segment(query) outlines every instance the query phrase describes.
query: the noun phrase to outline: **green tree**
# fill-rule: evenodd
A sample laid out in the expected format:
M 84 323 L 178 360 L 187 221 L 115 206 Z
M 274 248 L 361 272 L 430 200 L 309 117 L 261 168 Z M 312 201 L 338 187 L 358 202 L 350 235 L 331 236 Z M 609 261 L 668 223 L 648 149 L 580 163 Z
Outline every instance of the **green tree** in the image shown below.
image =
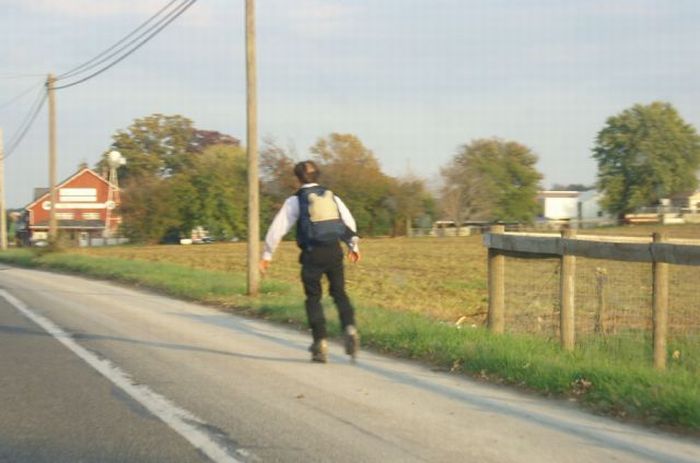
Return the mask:
M 637 104 L 608 119 L 605 126 L 597 135 L 593 156 L 598 165 L 598 189 L 604 193 L 601 205 L 609 212 L 620 215 L 631 212 L 640 207 L 658 204 L 660 199 L 676 194 L 693 190 L 697 185 L 696 173 L 700 164 L 700 139 L 694 127 L 686 123 L 670 103 L 655 102 L 648 105 Z
M 413 223 L 423 218 L 427 215 L 432 215 L 434 207 L 434 199 L 426 187 L 425 180 L 409 175 L 403 178 L 390 178 L 391 185 L 387 202 L 392 213 L 393 221 L 392 235 L 410 235 L 410 229 L 417 224 Z
M 183 207 L 180 212 L 183 221 L 189 229 L 199 225 L 204 227 L 217 239 L 228 239 L 234 236 L 243 237 L 247 235 L 247 162 L 245 153 L 240 147 L 225 145 L 215 145 L 209 147 L 194 159 L 192 166 L 188 173 L 183 173 L 181 182 L 194 190 L 182 189 L 185 195 L 193 193 L 195 198 L 188 207 Z M 189 219 L 186 223 L 185 218 Z
M 448 219 L 452 221 L 459 227 L 466 219 L 479 220 L 488 220 L 492 218 L 496 198 L 495 193 L 496 189 L 492 180 L 480 172 L 479 162 L 469 162 L 466 156 L 456 155 L 447 166 L 440 170 L 444 183 L 440 193 L 440 204 L 443 215 Z
M 157 176 L 165 177 L 181 171 L 189 164 L 190 156 L 199 149 L 195 137 L 196 132 L 191 120 L 179 115 L 168 116 L 160 114 L 155 114 L 135 120 L 126 130 L 120 130 L 114 135 L 110 150 L 118 150 L 127 161 L 126 165 L 119 168 L 119 178 L 124 179 L 131 177 Z M 105 164 L 102 160 L 100 166 Z
M 536 197 L 542 176 L 536 169 L 537 156 L 527 147 L 514 141 L 505 141 L 497 138 L 473 140 L 469 145 L 463 145 L 451 161 L 441 172 L 445 183 L 442 192 L 442 210 L 458 224 L 469 218 L 475 219 L 528 222 L 534 218 L 538 208 Z
M 157 242 L 166 236 L 179 237 L 189 237 L 191 230 L 198 226 L 206 228 L 214 238 L 226 239 L 236 236 L 245 236 L 247 232 L 246 214 L 247 200 L 247 168 L 245 154 L 239 146 L 216 145 L 208 148 L 194 159 L 190 168 L 166 178 L 150 177 L 129 178 L 126 182 L 122 199 L 123 232 L 132 240 L 138 242 Z
M 246 183 L 240 179 L 245 177 L 245 162 L 238 139 L 216 131 L 195 129 L 191 120 L 179 115 L 167 116 L 159 113 L 135 120 L 126 130 L 119 130 L 114 136 L 110 150 L 118 150 L 128 161 L 118 172 L 123 191 L 121 208 L 124 221 L 123 232 L 134 241 L 158 241 L 166 235 L 174 237 L 187 236 L 195 226 L 205 226 L 215 236 L 223 238 L 246 233 L 246 225 L 243 219 Z M 96 166 L 104 172 L 107 163 L 103 160 Z
M 331 133 L 328 137 L 319 139 L 310 149 L 319 165 L 322 173 L 322 182 L 328 186 L 343 199 L 354 215 L 361 233 L 372 235 L 387 234 L 391 231 L 393 219 L 387 199 L 390 197 L 391 179 L 382 172 L 378 161 L 371 150 L 365 147 L 357 136 L 350 134 Z
M 161 240 L 170 230 L 180 228 L 181 222 L 176 205 L 173 199 L 173 183 L 169 180 L 162 180 L 155 177 L 145 177 L 141 178 L 131 178 L 125 181 L 119 209 L 123 220 L 122 225 L 122 233 L 133 242 L 146 242 L 155 243 Z
M 195 129 L 191 120 L 180 115 L 170 115 L 154 114 L 133 121 L 127 129 L 117 131 L 113 136 L 113 141 L 108 151 L 115 150 L 120 152 L 127 161 L 126 165 L 119 168 L 119 178 L 124 180 L 130 177 L 156 176 L 165 177 L 176 174 L 190 168 L 196 155 L 203 152 L 210 146 L 219 145 L 237 147 L 241 144 L 237 138 L 216 131 Z M 107 167 L 104 159 L 98 163 L 98 170 L 104 172 Z

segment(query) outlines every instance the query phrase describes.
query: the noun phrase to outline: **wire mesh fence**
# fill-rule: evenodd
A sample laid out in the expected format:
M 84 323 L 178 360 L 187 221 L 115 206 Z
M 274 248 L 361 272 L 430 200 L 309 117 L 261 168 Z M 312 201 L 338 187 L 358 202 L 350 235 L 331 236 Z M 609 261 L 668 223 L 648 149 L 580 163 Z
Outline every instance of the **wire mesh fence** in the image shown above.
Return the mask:
M 576 305 L 576 316 L 577 338 L 582 339 L 594 335 L 636 336 L 640 333 L 651 332 L 652 300 L 652 266 L 645 263 L 577 258 Z
M 507 257 L 505 265 L 505 331 L 512 333 L 522 333 L 535 334 L 554 339 L 559 337 L 559 283 L 560 263 L 559 259 L 531 259 Z
M 604 351 L 617 361 L 649 364 L 652 358 L 656 359 L 654 347 L 654 263 L 583 257 L 579 254 L 575 260 L 575 271 L 572 286 L 575 349 Z M 552 340 L 560 339 L 562 335 L 561 322 L 562 298 L 562 257 L 535 251 L 531 254 L 514 252 L 512 242 L 503 246 L 505 258 L 503 266 L 503 304 L 504 332 L 537 335 Z M 667 326 L 664 331 L 666 363 L 670 368 L 681 368 L 700 374 L 700 266 L 668 264 Z M 541 243 L 534 247 L 542 250 Z
M 700 374 L 700 266 L 670 266 L 669 315 L 669 338 L 668 343 L 671 364 L 676 364 L 692 371 Z

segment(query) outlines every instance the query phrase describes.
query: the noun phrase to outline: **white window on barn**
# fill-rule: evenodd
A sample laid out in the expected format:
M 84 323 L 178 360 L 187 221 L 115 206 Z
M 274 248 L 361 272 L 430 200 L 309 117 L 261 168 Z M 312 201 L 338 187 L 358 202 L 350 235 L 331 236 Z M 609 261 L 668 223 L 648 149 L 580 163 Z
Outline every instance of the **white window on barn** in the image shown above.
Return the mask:
M 59 200 L 62 202 L 97 202 L 97 192 L 96 188 L 61 188 L 59 191 Z
M 85 220 L 99 220 L 100 218 L 100 214 L 97 212 L 86 212 L 82 213 L 82 218 Z
M 75 216 L 73 212 L 56 212 L 55 215 L 57 220 L 72 220 L 76 217 Z

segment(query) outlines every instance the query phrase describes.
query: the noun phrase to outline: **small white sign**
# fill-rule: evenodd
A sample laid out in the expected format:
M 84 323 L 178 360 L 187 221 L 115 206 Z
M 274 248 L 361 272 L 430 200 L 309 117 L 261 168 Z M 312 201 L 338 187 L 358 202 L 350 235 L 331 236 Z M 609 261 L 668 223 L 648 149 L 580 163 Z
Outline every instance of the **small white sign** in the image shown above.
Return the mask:
M 60 201 L 65 202 L 97 202 L 97 190 L 94 188 L 61 188 L 59 191 L 59 197 Z

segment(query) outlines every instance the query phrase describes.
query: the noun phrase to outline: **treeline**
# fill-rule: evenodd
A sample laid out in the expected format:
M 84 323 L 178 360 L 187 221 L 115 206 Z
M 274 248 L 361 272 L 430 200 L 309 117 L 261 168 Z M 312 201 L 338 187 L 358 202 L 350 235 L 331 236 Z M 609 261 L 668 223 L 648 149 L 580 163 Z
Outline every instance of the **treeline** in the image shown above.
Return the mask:
M 420 224 L 429 226 L 437 213 L 435 201 L 431 193 L 427 190 L 425 180 L 410 176 L 400 178 L 393 177 L 383 173 L 375 155 L 355 135 L 333 133 L 319 140 L 310 148 L 311 158 L 318 164 L 321 171 L 321 181 L 342 198 L 354 215 L 361 233 L 368 236 L 405 234 L 406 228 Z M 269 202 L 263 210 L 263 222 L 267 223 L 286 198 L 299 188 L 292 172 L 293 165 L 300 160 L 272 141 L 267 141 L 261 150 L 262 194 Z
M 199 226 L 206 228 L 215 239 L 227 240 L 247 237 L 247 164 L 245 152 L 236 138 L 216 132 L 196 129 L 186 117 L 155 114 L 135 121 L 131 126 L 114 134 L 110 150 L 118 150 L 127 160 L 126 165 L 119 168 L 122 203 L 120 208 L 123 220 L 122 233 L 135 242 L 175 241 Z M 361 233 L 366 236 L 406 234 L 406 227 L 419 225 L 428 226 L 438 214 L 434 197 L 428 191 L 424 180 L 412 177 L 396 178 L 383 173 L 376 157 L 355 135 L 333 133 L 319 140 L 311 149 L 311 156 L 322 169 L 322 181 L 330 186 L 352 210 Z M 263 227 L 268 224 L 285 199 L 299 188 L 292 174 L 293 165 L 300 160 L 291 151 L 267 140 L 260 152 L 260 202 Z M 100 161 L 97 169 L 106 170 L 105 161 Z
M 494 139 L 477 140 L 460 148 L 450 163 L 442 169 L 443 185 L 439 191 L 429 191 L 425 179 L 414 176 L 394 177 L 383 172 L 375 154 L 355 135 L 332 133 L 318 139 L 304 159 L 311 158 L 321 167 L 322 181 L 344 200 L 356 218 L 360 234 L 364 236 L 406 235 L 411 227 L 431 227 L 434 220 L 442 218 L 460 222 L 467 219 L 484 220 L 532 221 L 537 210 L 536 195 L 541 177 L 535 168 L 537 157 L 526 147 L 515 142 Z M 123 220 L 122 233 L 135 242 L 175 242 L 181 237 L 188 237 L 195 227 L 204 227 L 215 239 L 226 240 L 247 237 L 247 164 L 245 152 L 237 138 L 217 132 L 197 129 L 189 118 L 154 114 L 134 121 L 128 128 L 116 132 L 109 150 L 118 150 L 128 162 L 118 170 L 123 201 L 120 208 Z M 294 151 L 267 139 L 263 144 L 260 154 L 260 205 L 263 228 L 267 225 L 286 198 L 297 190 L 298 186 L 292 172 L 294 164 L 302 159 Z M 105 161 L 100 161 L 98 169 L 106 171 Z
M 261 218 L 264 229 L 286 197 L 294 193 L 298 187 L 292 173 L 293 164 L 311 157 L 322 169 L 322 182 L 344 199 L 356 218 L 362 236 L 404 235 L 409 227 L 430 227 L 434 220 L 443 219 L 461 223 L 467 220 L 531 223 L 541 212 L 537 197 L 542 178 L 536 167 L 538 158 L 530 148 L 517 142 L 497 138 L 477 139 L 460 146 L 447 164 L 440 169 L 442 184 L 432 192 L 427 188 L 425 179 L 413 176 L 394 177 L 384 173 L 374 153 L 353 134 L 332 133 L 319 138 L 304 157 L 269 140 L 264 143 L 260 153 Z M 236 138 L 218 132 L 197 129 L 186 117 L 156 114 L 135 120 L 128 128 L 115 133 L 110 150 L 119 150 L 128 162 L 118 170 L 123 192 L 122 199 L 123 233 L 134 242 L 154 242 L 188 236 L 194 227 L 205 227 L 217 240 L 247 237 L 247 165 L 245 152 Z M 595 187 L 603 193 L 602 207 L 611 214 L 623 215 L 640 207 L 657 205 L 662 199 L 693 191 L 698 185 L 697 174 L 700 163 L 700 139 L 694 127 L 686 123 L 669 103 L 656 102 L 649 105 L 635 105 L 608 119 L 604 128 L 597 135 L 592 157 L 598 163 L 598 180 Z M 570 189 L 585 190 L 591 187 L 571 184 Z M 104 161 L 97 167 L 104 170 Z
M 410 227 L 431 227 L 434 219 L 445 218 L 461 222 L 467 219 L 519 221 L 532 221 L 537 208 L 536 197 L 541 176 L 535 169 L 537 158 L 526 146 L 498 139 L 478 140 L 462 147 L 442 172 L 444 187 L 439 191 L 428 191 L 426 180 L 415 176 L 393 177 L 383 172 L 375 154 L 356 135 L 332 133 L 317 140 L 303 159 L 312 158 L 322 170 L 321 181 L 342 198 L 355 216 L 361 236 L 407 235 Z M 123 234 L 136 242 L 176 241 L 196 227 L 205 227 L 214 238 L 224 240 L 247 237 L 247 165 L 245 152 L 236 138 L 213 131 L 198 130 L 186 117 L 156 114 L 134 121 L 131 126 L 114 134 L 110 150 L 118 150 L 128 162 L 119 169 L 122 192 Z M 294 151 L 267 139 L 260 152 L 260 204 L 263 229 L 287 197 L 295 192 L 298 186 L 292 172 L 295 163 L 302 160 Z M 105 170 L 104 160 L 97 167 Z

